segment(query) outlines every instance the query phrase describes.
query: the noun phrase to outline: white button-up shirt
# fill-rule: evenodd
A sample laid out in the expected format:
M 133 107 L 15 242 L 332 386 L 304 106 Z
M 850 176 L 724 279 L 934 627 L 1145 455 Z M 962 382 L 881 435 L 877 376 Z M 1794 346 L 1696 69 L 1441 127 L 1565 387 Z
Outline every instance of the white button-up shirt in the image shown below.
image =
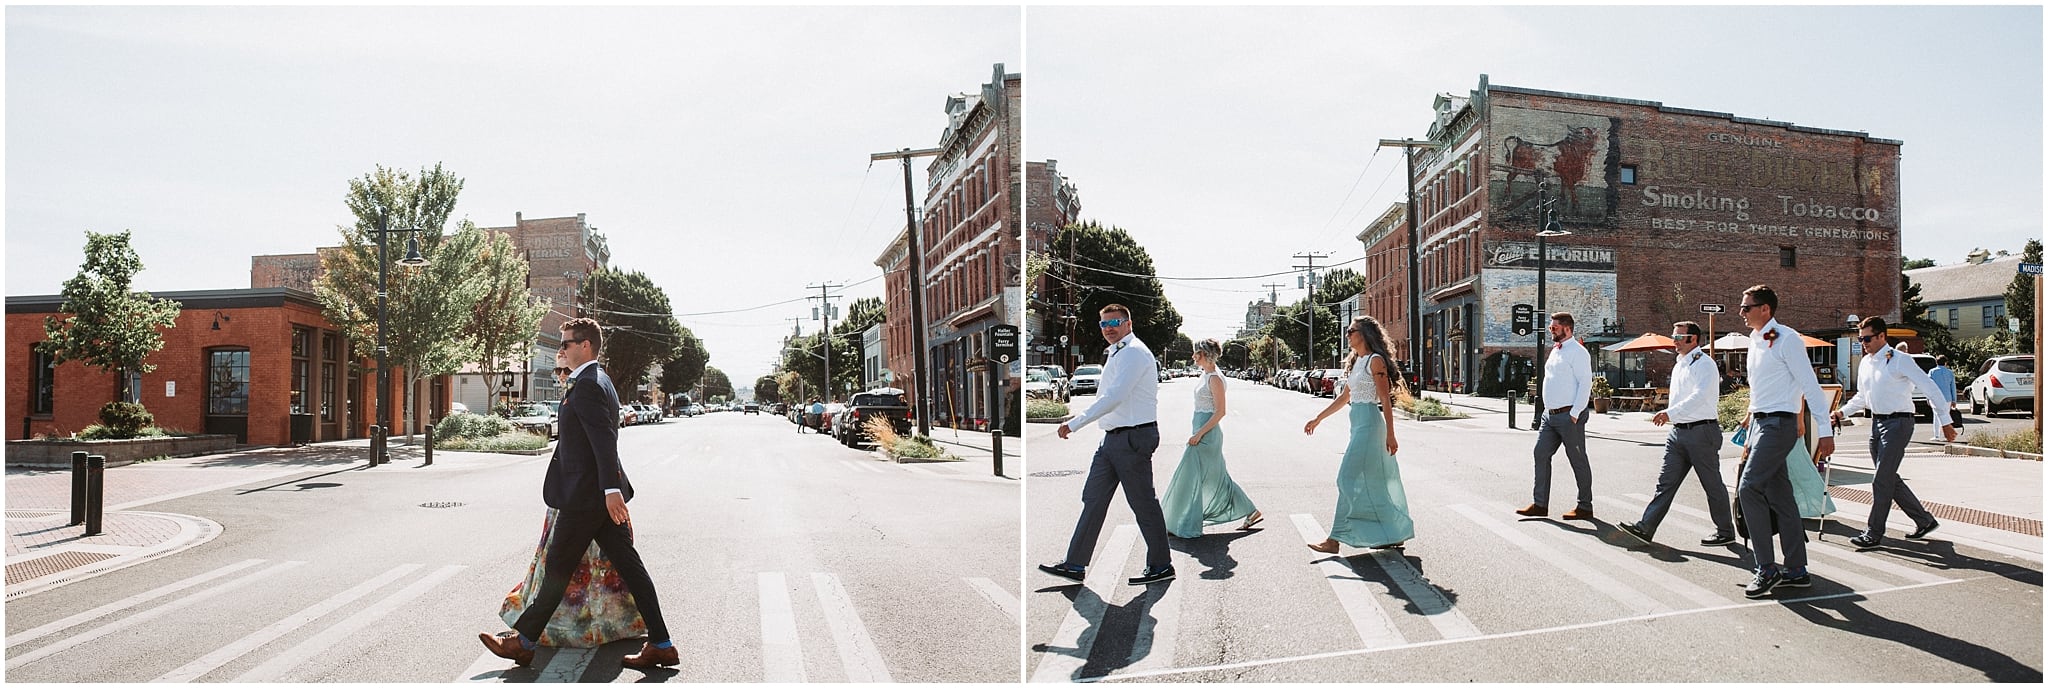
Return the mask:
M 1109 348 L 1095 401 L 1088 410 L 1066 423 L 1069 430 L 1077 430 L 1092 422 L 1100 421 L 1106 429 L 1115 429 L 1156 422 L 1158 405 L 1158 365 L 1154 355 L 1134 333 L 1127 335 Z
M 1910 394 L 1917 386 L 1930 402 L 1941 425 L 1947 425 L 1952 421 L 1949 405 L 1935 400 L 1946 400 L 1945 392 L 1918 365 L 1911 356 L 1888 345 L 1874 353 L 1863 357 L 1858 368 L 1858 393 L 1840 408 L 1845 417 L 1867 410 L 1875 414 L 1908 413 L 1916 410 Z
M 1802 395 L 1814 419 L 1826 419 L 1829 415 L 1826 398 L 1806 353 L 1804 341 L 1798 332 L 1773 320 L 1750 334 L 1752 340 L 1748 354 L 1748 374 L 1751 394 L 1749 412 L 1754 413 L 1786 412 L 1797 413 L 1800 409 Z M 1816 438 L 1833 437 L 1831 423 L 1817 422 L 1813 424 Z M 1767 333 L 1775 333 L 1775 340 L 1766 339 Z
M 1545 379 L 1542 388 L 1544 411 L 1570 405 L 1570 416 L 1577 417 L 1588 407 L 1591 393 L 1592 376 L 1590 355 L 1575 336 L 1560 343 L 1554 344 L 1544 364 Z
M 1669 406 L 1665 411 L 1672 423 L 1690 423 L 1718 418 L 1718 390 L 1720 382 L 1717 363 L 1700 348 L 1679 357 L 1671 373 Z

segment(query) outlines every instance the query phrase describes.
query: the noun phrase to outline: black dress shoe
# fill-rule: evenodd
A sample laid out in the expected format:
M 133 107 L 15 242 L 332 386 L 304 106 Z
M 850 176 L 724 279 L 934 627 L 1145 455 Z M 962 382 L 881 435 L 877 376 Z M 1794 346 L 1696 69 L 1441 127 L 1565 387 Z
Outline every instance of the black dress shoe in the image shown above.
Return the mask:
M 1616 528 L 1642 542 L 1645 544 L 1650 544 L 1653 538 L 1653 534 L 1641 530 L 1637 525 L 1629 523 L 1617 523 Z
M 1175 572 L 1171 564 L 1157 569 L 1147 570 L 1139 576 L 1128 579 L 1128 583 L 1132 585 L 1147 585 L 1174 579 Z
M 1730 534 L 1715 534 L 1700 541 L 1700 545 L 1710 547 L 1731 545 L 1736 542 L 1736 538 Z
M 1909 539 L 1921 539 L 1939 527 L 1940 523 L 1932 519 L 1927 523 L 1922 525 L 1914 531 L 1906 536 Z
M 1043 572 L 1077 582 L 1082 582 L 1085 577 L 1085 568 L 1071 566 L 1063 562 L 1055 565 L 1038 565 L 1037 568 Z
M 1868 534 L 1860 534 L 1850 539 L 1850 544 L 1860 551 L 1870 550 L 1881 546 L 1882 538 Z
M 1783 573 L 1775 568 L 1758 573 L 1745 588 L 1745 598 L 1756 599 L 1767 596 L 1777 586 L 1784 581 Z
M 1778 585 L 1787 588 L 1809 588 L 1812 584 L 1812 576 L 1808 573 L 1803 573 L 1795 576 L 1791 575 L 1786 575 Z

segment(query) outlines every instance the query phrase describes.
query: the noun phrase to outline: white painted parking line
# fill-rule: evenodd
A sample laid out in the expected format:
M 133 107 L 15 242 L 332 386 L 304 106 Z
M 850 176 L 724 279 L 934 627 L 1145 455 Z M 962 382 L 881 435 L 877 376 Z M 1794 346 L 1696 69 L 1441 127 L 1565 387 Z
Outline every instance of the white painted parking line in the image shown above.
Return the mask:
M 763 683 L 798 683 L 807 682 L 801 645 L 797 632 L 797 623 L 789 593 L 786 577 L 782 572 L 764 572 L 759 574 L 759 599 L 762 627 L 762 649 Z
M 173 593 L 177 592 L 264 562 L 264 559 L 249 559 L 118 600 L 96 608 L 17 633 L 7 634 L 6 646 L 10 648 L 100 617 Z
M 232 642 L 204 656 L 154 679 L 155 683 L 178 682 L 191 682 L 212 671 L 319 618 L 359 599 L 403 576 L 421 568 L 421 564 L 403 564 L 382 574 Z
M 565 647 L 557 649 L 546 665 L 541 668 L 535 680 L 536 683 L 578 683 L 596 655 L 598 648 L 575 648 Z
M 1031 677 L 1031 682 L 1068 682 L 1076 679 L 1080 669 L 1087 664 L 1100 623 L 1119 583 L 1119 578 L 1138 535 L 1136 525 L 1120 525 L 1114 530 L 1106 547 L 1098 552 L 1084 581 L 1084 589 L 1078 594 L 1052 639 L 1046 643 L 1046 649 Z
M 1448 508 L 1557 569 L 1605 595 L 1637 614 L 1651 614 L 1672 610 L 1669 606 L 1604 574 L 1594 567 L 1545 545 L 1507 524 L 1497 521 L 1470 505 L 1456 504 Z M 1513 513 L 1504 510 L 1499 513 Z
M 845 682 L 857 683 L 893 682 L 885 662 L 864 625 L 859 618 L 848 593 L 836 575 L 824 573 L 812 573 L 811 578 L 846 676 Z
M 1660 565 L 1654 565 L 1588 534 L 1546 529 L 1551 531 L 1547 537 L 1548 541 L 1565 543 L 1577 549 L 1592 559 L 1594 564 L 1607 571 L 1624 571 L 1659 588 L 1675 594 L 1696 606 L 1705 607 L 1720 606 L 1737 600 L 1731 595 L 1717 593 L 1667 571 Z M 1488 503 L 1484 507 L 1496 513 L 1508 513 L 1512 509 L 1504 504 Z M 1622 533 L 1617 533 L 1616 537 L 1628 539 L 1631 545 L 1636 541 Z
M 1382 550 L 1374 553 L 1373 557 L 1390 576 L 1406 597 L 1435 628 L 1443 638 L 1474 637 L 1482 634 L 1465 614 L 1437 588 L 1426 580 L 1407 560 L 1400 552 Z
M 988 578 L 963 578 L 973 589 L 999 610 L 1015 622 L 1021 617 L 1019 598 L 1012 595 Z
M 1349 565 L 1348 561 L 1336 555 L 1322 555 L 1316 564 L 1335 594 L 1364 647 L 1381 647 L 1405 644 L 1407 641 L 1394 624 L 1391 614 L 1379 603 L 1369 584 Z M 1319 543 L 1327 539 L 1329 532 L 1318 525 L 1312 516 L 1305 514 L 1293 514 L 1291 518 L 1305 543 Z
M 280 682 L 285 674 L 322 652 L 327 652 L 355 633 L 408 603 L 433 587 L 453 576 L 465 567 L 461 565 L 446 565 L 405 587 L 281 653 L 234 679 L 235 682 Z
M 1814 555 L 1884 573 L 1905 580 L 1917 583 L 1930 583 L 1952 580 L 1945 577 L 1893 563 L 1882 558 L 1837 547 L 1830 541 L 1825 543 L 1809 540 L 1807 550 L 1810 556 Z M 1874 589 L 1891 587 L 1891 584 L 1851 574 L 1846 577 L 1840 575 L 1840 570 L 1821 577 L 1834 579 L 1858 589 Z M 1703 523 L 1711 523 L 1711 516 L 1690 506 L 1674 505 L 1673 511 Z M 1647 501 L 1648 495 L 1630 494 L 1630 499 Z
M 154 608 L 121 618 L 80 634 L 74 635 L 24 654 L 9 658 L 5 665 L 7 669 L 12 670 L 55 654 L 164 615 L 195 603 L 226 593 L 274 574 L 304 564 L 304 561 L 287 561 L 175 600 Z

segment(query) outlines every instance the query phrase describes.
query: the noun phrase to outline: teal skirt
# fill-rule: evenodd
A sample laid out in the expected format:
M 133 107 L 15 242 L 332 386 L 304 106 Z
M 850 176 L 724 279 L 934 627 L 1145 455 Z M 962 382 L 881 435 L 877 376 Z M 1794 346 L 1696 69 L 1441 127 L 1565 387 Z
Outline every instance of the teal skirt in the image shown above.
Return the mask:
M 1792 485 L 1796 504 L 1802 518 L 1813 519 L 1833 513 L 1836 509 L 1831 497 L 1827 494 L 1823 476 L 1813 463 L 1812 455 L 1806 445 L 1808 438 L 1800 438 L 1785 459 L 1788 477 Z
M 1206 525 L 1223 523 L 1245 518 L 1256 510 L 1251 500 L 1227 473 L 1222 452 L 1223 432 L 1220 424 L 1195 445 L 1185 447 L 1181 460 L 1160 501 L 1168 532 L 1180 538 L 1200 538 Z M 1214 414 L 1209 412 L 1195 412 L 1191 432 L 1200 430 Z
M 1406 541 L 1414 537 L 1413 525 L 1395 457 L 1386 452 L 1386 422 L 1379 404 L 1350 404 L 1351 435 L 1337 477 L 1338 496 L 1330 537 L 1346 545 L 1357 547 L 1381 547 Z

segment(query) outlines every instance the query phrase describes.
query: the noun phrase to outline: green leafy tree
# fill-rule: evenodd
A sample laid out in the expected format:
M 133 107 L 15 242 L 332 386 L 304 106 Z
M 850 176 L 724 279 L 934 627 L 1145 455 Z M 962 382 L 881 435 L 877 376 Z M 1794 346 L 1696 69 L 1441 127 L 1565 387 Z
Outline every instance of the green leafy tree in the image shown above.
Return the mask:
M 724 372 L 715 367 L 706 367 L 703 374 L 703 394 L 710 396 L 715 399 L 728 399 L 733 398 L 735 391 L 731 381 Z
M 786 342 L 780 368 L 801 375 L 806 395 L 824 397 L 824 336 L 815 334 L 791 338 Z M 840 335 L 832 337 L 832 361 L 831 370 L 835 389 L 841 392 L 858 387 L 861 374 L 857 335 Z
M 1930 258 L 1921 258 L 1917 259 L 1906 259 L 1903 264 L 1902 270 L 1915 270 L 1935 266 L 1936 262 Z
M 1967 349 L 1945 325 L 1933 318 L 1921 294 L 1921 286 L 1902 273 L 1901 278 L 1901 316 L 1899 324 L 1919 332 L 1929 352 L 1947 357 L 1955 366 L 1960 367 L 1968 354 Z
M 465 333 L 475 347 L 475 361 L 482 371 L 525 369 L 528 365 L 538 325 L 551 306 L 546 299 L 533 296 L 527 287 L 529 265 L 509 235 L 500 233 L 486 233 L 474 265 L 483 283 L 483 292 L 471 309 L 471 318 Z
M 85 259 L 78 274 L 63 284 L 61 313 L 70 314 L 62 319 L 47 316 L 44 321 L 45 342 L 38 344 L 39 349 L 52 356 L 57 363 L 75 360 L 114 374 L 116 403 L 134 396 L 128 385 L 129 372 L 148 373 L 156 368 L 145 359 L 164 346 L 160 329 L 173 327 L 181 309 L 177 303 L 132 290 L 133 275 L 144 269 L 138 253 L 132 248 L 129 230 L 116 234 L 86 233 Z
M 887 316 L 883 301 L 878 297 L 865 297 L 854 301 L 846 308 L 846 319 L 834 325 L 834 332 L 844 335 L 858 336 L 874 325 L 882 324 Z M 835 366 L 839 362 L 835 359 Z
M 405 369 L 408 390 L 425 378 L 456 372 L 463 363 L 478 360 L 477 344 L 469 328 L 474 324 L 475 308 L 489 287 L 485 271 L 475 269 L 486 240 L 483 232 L 465 219 L 452 234 L 444 230 L 464 182 L 437 164 L 414 177 L 410 172 L 377 166 L 373 172 L 351 181 L 343 202 L 356 219 L 353 226 L 339 227 L 343 248 L 322 255 L 322 273 L 314 287 L 328 319 L 338 325 L 359 351 L 374 352 L 377 345 L 377 288 L 379 277 L 379 251 L 374 232 L 381 224 L 393 229 L 420 229 L 415 235 L 428 265 L 414 268 L 396 264 L 406 246 L 408 234 L 389 234 L 387 250 L 400 254 L 391 256 L 384 332 L 391 363 Z M 408 442 L 412 441 L 412 418 L 417 417 L 419 394 L 407 394 L 415 411 L 402 420 Z
M 1136 335 L 1154 352 L 1164 351 L 1184 321 L 1164 293 L 1148 252 L 1121 228 L 1105 228 L 1093 221 L 1066 226 L 1049 243 L 1054 246 L 1073 246 L 1073 263 L 1059 262 L 1052 268 L 1071 292 L 1062 302 L 1079 304 L 1076 312 L 1084 322 L 1092 322 L 1103 306 L 1119 302 L 1133 310 Z M 1096 347 L 1082 346 L 1083 362 L 1101 362 L 1101 355 Z
M 753 384 L 754 395 L 757 402 L 765 404 L 779 403 L 783 400 L 780 391 L 780 383 L 776 376 L 771 374 L 760 377 Z
M 1314 367 L 1331 364 L 1340 341 L 1338 336 L 1342 326 L 1334 312 L 1323 304 L 1315 304 L 1311 316 L 1309 301 L 1305 298 L 1291 305 L 1277 310 L 1275 318 L 1267 326 L 1267 331 L 1289 344 L 1292 349 L 1298 352 L 1311 351 L 1309 344 L 1309 318 L 1314 317 L 1314 346 L 1309 360 L 1300 361 L 1295 364 L 1305 367 Z
M 2034 333 L 2036 313 L 2036 276 L 2023 274 L 2016 274 L 2004 292 L 2008 317 L 2020 320 L 2020 330 L 2013 338 L 2012 348 L 2015 353 L 2031 353 L 2034 348 Z M 2039 238 L 2028 240 L 2022 254 L 2022 262 L 2040 265 L 2043 259 L 2043 244 Z
M 1253 368 L 1269 371 L 1293 366 L 1290 362 L 1294 355 L 1292 349 L 1281 339 L 1270 334 L 1263 334 L 1254 338 L 1250 343 L 1249 362 Z
M 679 326 L 682 344 L 673 358 L 661 362 L 661 371 L 658 382 L 662 390 L 668 394 L 692 389 L 700 382 L 709 359 L 708 351 L 700 338 L 687 328 Z
M 786 370 L 776 375 L 777 389 L 780 396 L 791 404 L 807 403 L 808 399 L 816 393 L 816 387 L 807 385 L 800 373 L 792 370 Z
M 1340 303 L 1357 295 L 1363 290 L 1367 283 L 1363 276 L 1349 268 L 1337 268 L 1324 273 L 1319 277 L 1320 285 L 1315 293 L 1318 302 L 1327 306 Z
M 1237 338 L 1223 343 L 1223 350 L 1218 362 L 1219 366 L 1229 369 L 1240 370 L 1252 367 L 1250 354 L 1252 338 Z
M 1185 367 L 1191 364 L 1193 347 L 1191 338 L 1184 333 L 1177 332 L 1166 348 L 1158 358 L 1163 365 L 1170 367 Z
M 599 358 L 624 397 L 647 381 L 655 364 L 676 359 L 686 349 L 685 330 L 675 318 L 667 295 L 643 273 L 600 267 L 585 278 L 580 286 L 578 299 L 584 313 L 598 321 L 604 333 L 604 347 Z

